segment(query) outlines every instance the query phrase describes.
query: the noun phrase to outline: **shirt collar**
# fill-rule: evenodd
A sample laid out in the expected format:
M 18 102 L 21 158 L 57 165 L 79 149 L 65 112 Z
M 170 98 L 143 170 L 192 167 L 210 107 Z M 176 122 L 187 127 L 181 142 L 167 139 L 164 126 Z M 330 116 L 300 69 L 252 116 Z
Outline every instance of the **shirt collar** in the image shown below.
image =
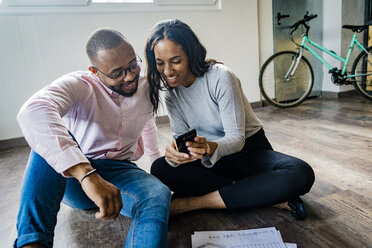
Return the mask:
M 92 73 L 95 78 L 99 83 L 101 85 L 102 85 L 105 90 L 111 97 L 115 97 L 116 98 L 120 96 L 120 94 L 114 91 L 104 84 L 96 75 Z

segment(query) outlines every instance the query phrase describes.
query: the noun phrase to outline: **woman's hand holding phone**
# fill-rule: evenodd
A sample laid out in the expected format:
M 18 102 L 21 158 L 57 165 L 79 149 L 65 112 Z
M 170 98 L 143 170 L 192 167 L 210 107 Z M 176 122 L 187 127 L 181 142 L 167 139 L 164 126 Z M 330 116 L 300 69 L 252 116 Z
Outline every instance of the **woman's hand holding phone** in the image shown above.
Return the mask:
M 191 155 L 196 158 L 199 159 L 201 159 L 205 154 L 209 154 L 210 152 L 209 142 L 207 142 L 206 138 L 201 136 L 197 136 L 195 139 L 195 142 L 191 142 L 188 147 L 190 154 Z
M 214 142 L 208 142 L 205 137 L 200 136 L 196 136 L 196 130 L 192 130 L 190 131 L 178 136 L 173 142 L 166 147 L 166 151 L 165 155 L 170 162 L 177 164 L 182 164 L 191 162 L 202 158 L 206 154 L 211 154 L 211 148 L 209 144 L 215 144 Z M 215 148 L 214 145 L 211 147 Z
M 168 146 L 167 144 L 165 155 L 170 162 L 177 164 L 183 164 L 195 161 L 198 159 L 194 157 L 190 154 L 182 152 L 179 152 L 175 140 L 173 140 Z
M 170 162 L 178 164 L 182 164 L 191 162 L 196 160 L 198 158 L 194 158 L 190 153 L 188 149 L 188 146 L 193 142 L 194 142 L 196 135 L 196 131 L 197 130 L 193 129 L 191 130 L 186 132 L 180 135 L 178 135 L 172 143 L 166 147 L 166 151 L 165 155 Z

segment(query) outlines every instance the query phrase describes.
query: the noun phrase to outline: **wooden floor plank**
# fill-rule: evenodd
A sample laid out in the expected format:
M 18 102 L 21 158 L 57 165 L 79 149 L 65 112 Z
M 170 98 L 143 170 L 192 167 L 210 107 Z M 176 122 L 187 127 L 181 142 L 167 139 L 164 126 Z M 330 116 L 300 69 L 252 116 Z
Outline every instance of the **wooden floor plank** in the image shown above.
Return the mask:
M 223 230 L 239 230 L 274 226 L 278 229 L 286 242 L 297 243 L 299 248 L 349 248 L 372 247 L 372 103 L 358 96 L 348 98 L 332 99 L 313 98 L 297 107 L 288 109 L 279 109 L 271 106 L 253 109 L 264 125 L 267 136 L 276 150 L 298 157 L 308 162 L 314 168 L 316 180 L 311 191 L 302 197 L 307 207 L 309 215 L 305 221 L 296 221 L 287 210 L 269 207 L 236 211 L 210 210 L 199 210 L 170 218 L 169 226 L 168 247 L 173 248 L 191 247 L 191 235 L 196 231 Z M 62 204 L 56 229 L 55 248 L 79 248 L 83 247 L 102 248 L 123 247 L 131 219 L 121 216 L 116 222 L 103 222 L 94 219 L 94 210 L 87 211 L 72 209 Z M 21 181 L 29 150 L 28 146 L 0 151 L 0 192 L 2 196 L 0 203 L 0 217 L 2 221 L 0 228 L 0 247 L 10 247 L 16 235 L 15 227 Z M 158 125 L 158 133 L 162 154 L 172 137 L 169 125 Z M 149 172 L 151 167 L 146 157 L 141 159 L 136 163 L 142 168 Z

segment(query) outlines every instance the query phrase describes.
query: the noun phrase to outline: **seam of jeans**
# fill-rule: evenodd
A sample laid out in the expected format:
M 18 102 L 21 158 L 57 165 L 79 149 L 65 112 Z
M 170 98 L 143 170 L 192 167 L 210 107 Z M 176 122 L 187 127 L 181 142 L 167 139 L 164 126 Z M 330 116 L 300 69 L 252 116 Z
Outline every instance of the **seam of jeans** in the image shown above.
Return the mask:
M 137 218 L 138 210 L 137 212 L 138 208 L 138 200 L 136 196 L 132 194 L 126 192 L 122 192 L 121 190 L 121 194 L 132 196 L 135 200 L 136 208 L 134 219 L 134 222 L 132 218 L 133 224 L 132 222 L 133 228 L 132 240 L 131 244 L 132 242 L 132 247 L 134 247 L 134 236 Z

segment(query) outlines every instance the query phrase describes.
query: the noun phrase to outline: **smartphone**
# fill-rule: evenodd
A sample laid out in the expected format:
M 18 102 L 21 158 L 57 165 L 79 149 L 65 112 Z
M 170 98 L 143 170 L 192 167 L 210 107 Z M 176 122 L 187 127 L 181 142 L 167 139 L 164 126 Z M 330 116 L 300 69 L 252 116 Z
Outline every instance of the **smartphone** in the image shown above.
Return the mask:
M 185 133 L 180 135 L 175 138 L 177 147 L 178 147 L 178 151 L 181 152 L 185 153 L 189 153 L 189 152 L 187 148 L 186 143 L 188 141 L 194 141 L 194 139 L 196 136 L 196 130 L 194 129 L 191 130 Z

